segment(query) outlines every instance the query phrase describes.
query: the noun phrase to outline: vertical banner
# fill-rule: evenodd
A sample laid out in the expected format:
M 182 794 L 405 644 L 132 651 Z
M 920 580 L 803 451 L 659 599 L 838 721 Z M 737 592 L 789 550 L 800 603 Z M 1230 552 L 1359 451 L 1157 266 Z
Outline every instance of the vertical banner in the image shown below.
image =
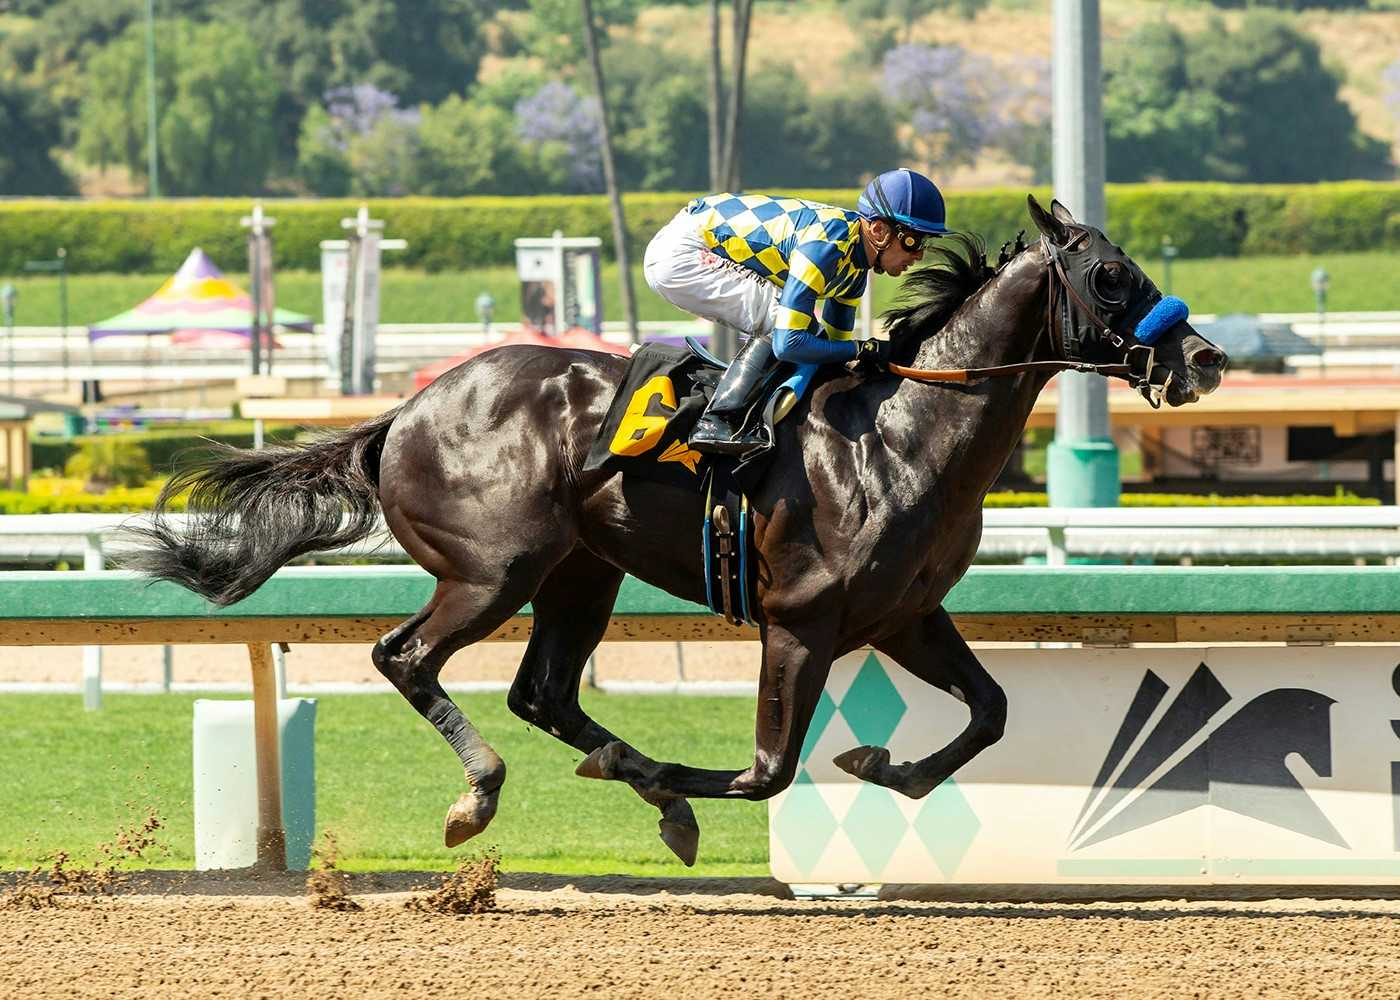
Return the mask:
M 355 261 L 352 378 L 352 394 L 371 394 L 375 391 L 376 375 L 376 339 L 379 314 L 379 295 L 381 250 L 379 233 L 372 229 L 359 239 Z
M 1387 646 L 1315 647 L 1154 648 L 980 651 L 981 662 L 1006 690 L 1010 709 L 1004 738 L 918 800 L 851 776 L 833 764 L 833 756 L 862 745 L 887 746 L 893 763 L 922 759 L 949 744 L 970 718 L 965 706 L 871 650 L 850 654 L 833 667 L 803 747 L 796 782 L 770 802 L 770 854 L 775 878 L 797 883 L 1227 884 L 1400 885 L 1400 650 Z
M 259 267 L 258 280 L 261 288 L 260 305 L 264 319 L 257 327 L 265 339 L 264 344 L 265 349 L 263 371 L 268 374 L 272 373 L 275 332 L 276 297 L 273 261 L 273 243 L 269 234 L 265 232 L 261 235 L 261 252 L 259 256 Z

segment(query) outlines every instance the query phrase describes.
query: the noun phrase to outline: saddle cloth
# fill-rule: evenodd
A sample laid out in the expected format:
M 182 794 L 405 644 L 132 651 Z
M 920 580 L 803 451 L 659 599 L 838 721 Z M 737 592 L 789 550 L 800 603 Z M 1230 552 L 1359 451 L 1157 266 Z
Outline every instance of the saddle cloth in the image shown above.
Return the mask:
M 660 344 L 645 344 L 633 354 L 625 378 L 613 399 L 585 462 L 584 471 L 608 470 L 693 489 L 700 482 L 705 466 L 717 461 L 690 448 L 687 440 L 724 371 L 719 362 L 701 353 L 698 346 L 691 350 Z M 763 422 L 770 445 L 733 462 L 736 479 L 747 490 L 759 482 L 772 454 L 773 425 L 778 402 L 790 394 L 790 404 L 801 400 L 812 383 L 818 366 L 779 364 L 770 376 L 760 400 L 746 418 L 746 423 Z M 777 412 L 787 413 L 791 405 Z

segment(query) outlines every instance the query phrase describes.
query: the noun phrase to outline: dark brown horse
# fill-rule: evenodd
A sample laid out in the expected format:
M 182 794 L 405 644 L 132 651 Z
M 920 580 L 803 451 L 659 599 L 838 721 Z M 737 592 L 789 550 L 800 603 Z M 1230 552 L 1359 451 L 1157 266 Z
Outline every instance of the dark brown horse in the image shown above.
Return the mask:
M 696 603 L 705 600 L 698 544 L 702 497 L 666 486 L 581 470 L 627 361 L 594 352 L 523 347 L 490 351 L 448 373 L 393 412 L 306 446 L 223 452 L 172 479 L 167 496 L 191 486 L 192 526 L 182 535 L 156 522 L 136 567 L 175 581 L 222 605 L 241 600 L 294 556 L 364 538 L 382 515 L 408 554 L 438 580 L 429 604 L 376 643 L 375 666 L 457 751 L 470 788 L 447 813 L 446 840 L 451 847 L 483 831 L 496 811 L 506 765 L 444 692 L 437 675 L 450 654 L 487 636 L 530 601 L 534 628 L 507 703 L 516 714 L 588 755 L 578 774 L 625 781 L 661 811 L 661 838 L 688 864 L 695 858 L 699 830 L 686 797 L 764 799 L 791 783 L 805 734 L 834 657 L 869 644 L 968 706 L 970 722 L 951 744 L 917 761 L 893 764 L 883 747 L 856 747 L 836 759 L 848 773 L 918 798 L 1003 735 L 1007 699 L 959 635 L 941 604 L 978 550 L 982 500 L 1015 447 L 1049 372 L 1042 370 L 967 385 L 927 384 L 886 375 L 827 374 L 778 430 L 777 456 L 751 499 L 762 573 L 758 591 L 762 652 L 754 759 L 742 769 L 713 770 L 653 761 L 587 717 L 577 699 L 582 668 L 603 634 L 625 572 Z M 1056 202 L 1048 214 L 1031 198 L 1030 212 L 1044 239 L 990 269 L 974 239 L 905 281 L 914 300 L 890 316 L 898 360 L 935 370 L 1063 359 L 1120 364 L 1132 339 L 1121 334 L 1160 296 L 1145 273 L 1096 229 L 1079 224 Z M 1172 406 L 1217 388 L 1226 358 L 1182 320 L 1166 332 L 1144 374 Z

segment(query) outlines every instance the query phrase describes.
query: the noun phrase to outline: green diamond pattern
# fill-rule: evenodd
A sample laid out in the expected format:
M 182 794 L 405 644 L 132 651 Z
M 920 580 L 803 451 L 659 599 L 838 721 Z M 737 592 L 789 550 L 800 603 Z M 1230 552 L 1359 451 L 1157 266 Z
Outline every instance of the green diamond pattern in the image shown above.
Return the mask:
M 951 878 L 962 861 L 981 827 L 981 823 L 955 780 L 950 777 L 931 792 L 924 800 L 913 821 L 914 829 L 945 878 Z
M 907 706 L 875 655 L 870 653 L 840 704 L 838 708 L 861 745 L 885 746 L 904 715 Z
M 824 733 L 826 728 L 836 711 L 836 705 L 824 688 L 821 694 L 800 753 L 799 761 L 805 764 Z
M 773 822 L 779 841 L 785 848 L 800 871 L 805 875 L 812 871 L 838 828 L 838 822 L 824 801 L 820 787 L 813 784 L 804 767 L 799 774 L 797 780 L 784 794 L 784 799 Z
M 909 822 L 894 801 L 892 790 L 866 783 L 861 788 L 841 825 L 846 831 L 853 845 L 865 863 L 873 878 L 880 879 L 884 869 L 909 827 Z

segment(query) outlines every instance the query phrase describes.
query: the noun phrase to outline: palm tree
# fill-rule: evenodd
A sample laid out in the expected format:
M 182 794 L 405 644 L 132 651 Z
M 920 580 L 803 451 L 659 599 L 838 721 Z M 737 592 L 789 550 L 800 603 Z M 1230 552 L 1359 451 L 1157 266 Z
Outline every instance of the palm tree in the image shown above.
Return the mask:
M 630 339 L 635 344 L 640 342 L 636 313 L 636 306 L 628 255 L 624 214 L 616 175 L 604 75 L 601 63 L 591 0 L 581 0 L 584 38 L 600 108 L 604 175 L 611 211 L 613 233 L 620 274 L 624 311 Z

